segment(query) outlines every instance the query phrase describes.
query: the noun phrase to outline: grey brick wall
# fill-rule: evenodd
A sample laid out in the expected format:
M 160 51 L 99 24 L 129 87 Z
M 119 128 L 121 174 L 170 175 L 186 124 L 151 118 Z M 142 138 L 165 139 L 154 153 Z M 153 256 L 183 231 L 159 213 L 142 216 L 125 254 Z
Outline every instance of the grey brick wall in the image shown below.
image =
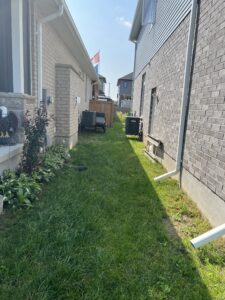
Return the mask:
M 149 116 L 150 110 L 151 92 L 153 88 L 157 88 L 158 103 L 156 107 L 154 120 L 153 135 L 154 137 L 163 141 L 164 147 L 164 151 L 175 160 L 176 155 L 177 139 L 178 135 L 180 112 L 180 104 L 182 96 L 183 78 L 188 28 L 189 20 L 188 16 L 164 45 L 145 68 L 135 81 L 134 84 L 133 112 L 139 115 L 140 111 L 141 86 L 142 80 L 142 75 L 146 72 L 144 105 L 144 131 L 145 139 L 148 134 L 149 126 Z
M 198 36 L 192 82 L 192 86 L 188 119 L 184 157 L 184 167 L 189 173 L 210 190 L 225 201 L 225 37 L 225 2 L 221 0 L 216 1 L 202 0 L 200 10 L 200 17 L 198 31 Z M 178 27 L 141 73 L 134 82 L 133 112 L 139 113 L 142 75 L 146 72 L 146 87 L 144 107 L 144 134 L 145 140 L 148 133 L 150 107 L 151 89 L 156 87 L 159 101 L 156 108 L 154 120 L 153 136 L 159 139 L 163 142 L 165 154 L 174 160 L 176 158 L 177 142 L 183 82 L 184 64 L 186 50 L 189 19 L 189 15 Z
M 193 77 L 189 113 L 184 161 L 185 168 L 215 193 L 225 200 L 225 106 L 225 13 L 225 1 L 213 1 L 205 0 L 201 1 L 200 20 L 198 33 L 198 37 Z

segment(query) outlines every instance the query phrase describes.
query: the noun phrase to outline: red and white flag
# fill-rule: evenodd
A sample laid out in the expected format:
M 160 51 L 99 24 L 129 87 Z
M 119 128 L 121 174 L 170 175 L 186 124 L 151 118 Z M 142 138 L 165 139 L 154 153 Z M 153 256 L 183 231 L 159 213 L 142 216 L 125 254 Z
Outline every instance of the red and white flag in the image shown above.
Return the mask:
M 96 53 L 91 59 L 91 60 L 93 64 L 94 65 L 99 64 L 100 60 L 100 51 Z

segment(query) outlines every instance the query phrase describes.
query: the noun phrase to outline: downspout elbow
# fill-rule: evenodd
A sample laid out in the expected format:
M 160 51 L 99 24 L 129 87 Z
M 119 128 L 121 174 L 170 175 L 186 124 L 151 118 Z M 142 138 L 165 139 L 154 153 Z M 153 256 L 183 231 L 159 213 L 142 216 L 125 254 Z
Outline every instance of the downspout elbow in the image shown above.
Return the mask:
M 197 237 L 191 240 L 191 243 L 194 248 L 198 248 L 208 243 L 225 235 L 225 224 L 223 224 L 219 226 Z
M 158 182 L 159 181 L 172 177 L 176 175 L 179 171 L 179 169 L 175 169 L 175 170 L 162 175 L 154 178 L 154 181 Z

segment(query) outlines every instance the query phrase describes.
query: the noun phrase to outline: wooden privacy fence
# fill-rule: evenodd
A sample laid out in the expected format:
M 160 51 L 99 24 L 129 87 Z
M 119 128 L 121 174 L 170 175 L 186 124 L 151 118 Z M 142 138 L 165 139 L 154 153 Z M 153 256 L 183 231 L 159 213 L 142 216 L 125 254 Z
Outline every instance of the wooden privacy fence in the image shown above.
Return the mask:
M 90 103 L 90 111 L 102 112 L 105 113 L 106 117 L 106 119 L 107 127 L 111 127 L 113 123 L 114 113 L 115 115 L 115 110 L 113 101 L 107 101 L 91 100 Z

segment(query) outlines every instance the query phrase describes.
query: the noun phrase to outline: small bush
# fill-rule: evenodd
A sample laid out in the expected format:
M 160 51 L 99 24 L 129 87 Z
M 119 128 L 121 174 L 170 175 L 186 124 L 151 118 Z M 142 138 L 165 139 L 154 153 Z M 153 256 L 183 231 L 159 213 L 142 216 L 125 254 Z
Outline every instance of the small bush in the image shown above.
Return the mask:
M 18 173 L 11 171 L 5 171 L 0 178 L 0 193 L 3 197 L 4 205 L 8 207 L 31 207 L 33 202 L 37 200 L 41 191 L 41 184 L 50 182 L 50 181 L 55 175 L 56 171 L 62 168 L 64 164 L 70 157 L 69 153 L 67 148 L 62 145 L 57 145 L 48 148 L 46 152 L 42 156 L 40 160 L 41 163 L 31 175 L 19 172 Z
M 63 167 L 64 163 L 70 159 L 70 155 L 68 150 L 65 146 L 61 145 L 55 145 L 50 147 L 49 147 L 44 155 L 43 160 L 42 158 L 42 163 L 37 169 L 34 173 L 33 176 L 39 182 L 44 183 L 48 182 L 55 176 L 55 172 Z
M 49 121 L 46 109 L 37 109 L 35 113 L 34 117 L 30 117 L 29 112 L 26 112 L 24 122 L 25 136 L 25 140 L 23 150 L 22 162 L 20 167 L 21 171 L 31 175 L 34 170 L 40 165 L 41 161 L 41 154 L 40 149 L 45 147 L 46 141 L 45 143 L 46 137 L 46 128 L 48 125 Z
M 17 172 L 7 171 L 0 177 L 0 193 L 3 197 L 4 205 L 11 207 L 30 207 L 34 201 L 38 199 L 38 196 L 41 190 L 41 183 L 48 183 L 55 175 L 56 171 L 62 168 L 64 164 L 70 157 L 68 150 L 64 145 L 58 145 L 52 146 L 46 149 L 46 131 L 49 121 L 46 109 L 41 108 L 36 110 L 34 117 L 30 116 L 29 112 L 26 112 L 24 121 L 25 139 L 22 158 L 20 166 Z M 41 151 L 42 148 L 45 151 Z
M 2 194 L 4 203 L 6 206 L 15 207 L 30 207 L 34 201 L 38 199 L 38 194 L 40 193 L 41 189 L 40 184 L 33 178 L 23 173 L 18 176 L 17 176 L 15 172 L 9 171 L 5 171 L 1 177 L 0 178 L 0 194 Z

